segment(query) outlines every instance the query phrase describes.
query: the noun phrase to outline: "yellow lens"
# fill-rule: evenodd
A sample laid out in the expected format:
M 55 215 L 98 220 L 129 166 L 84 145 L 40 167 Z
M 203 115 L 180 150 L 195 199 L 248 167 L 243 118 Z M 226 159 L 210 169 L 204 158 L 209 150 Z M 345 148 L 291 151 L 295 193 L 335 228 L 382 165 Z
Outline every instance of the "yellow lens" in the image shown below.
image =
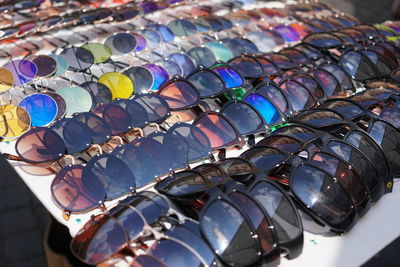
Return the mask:
M 0 134 L 3 138 L 8 139 L 12 139 L 17 137 L 23 134 L 30 129 L 31 120 L 29 114 L 23 108 L 13 105 L 0 105 Z
M 132 96 L 132 95 L 134 91 L 134 87 L 131 79 L 127 76 L 121 73 L 115 72 L 108 72 L 110 73 L 106 73 L 99 78 L 98 82 L 102 83 L 103 84 L 109 88 L 112 94 L 112 99 L 118 98 L 122 98 L 126 99 Z
M 13 87 L 14 83 L 14 78 L 11 72 L 8 70 L 4 68 L 0 67 L 0 93 L 3 93 Z
M 88 50 L 93 54 L 94 58 L 94 63 L 96 64 L 105 62 L 110 58 L 112 54 L 111 49 L 107 46 L 103 44 L 97 43 L 89 43 L 82 46 L 82 48 L 84 48 Z

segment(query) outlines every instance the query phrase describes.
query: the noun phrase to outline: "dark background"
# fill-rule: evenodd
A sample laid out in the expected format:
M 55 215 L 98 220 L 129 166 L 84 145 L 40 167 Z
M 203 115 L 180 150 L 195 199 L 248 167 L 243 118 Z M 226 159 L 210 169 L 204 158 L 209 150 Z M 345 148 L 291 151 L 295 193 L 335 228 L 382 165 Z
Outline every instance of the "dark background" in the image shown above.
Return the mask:
M 47 266 L 43 246 L 43 238 L 49 217 L 48 213 L 4 159 L 0 158 L 0 266 L 36 267 Z M 355 16 L 365 23 L 377 23 L 392 19 L 390 9 L 392 2 L 391 0 L 320 0 L 326 2 L 345 12 Z M 400 266 L 400 258 L 398 251 L 400 251 L 400 239 L 398 238 L 390 245 L 372 258 L 365 266 Z M 56 244 L 58 240 L 53 240 Z

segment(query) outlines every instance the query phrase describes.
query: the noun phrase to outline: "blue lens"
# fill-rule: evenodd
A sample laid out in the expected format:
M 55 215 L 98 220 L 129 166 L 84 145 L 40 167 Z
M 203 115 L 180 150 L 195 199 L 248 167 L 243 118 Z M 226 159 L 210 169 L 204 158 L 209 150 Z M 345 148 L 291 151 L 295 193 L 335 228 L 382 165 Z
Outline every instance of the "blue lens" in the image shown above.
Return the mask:
M 165 69 L 168 72 L 169 76 L 169 77 L 173 77 L 175 75 L 183 76 L 183 70 L 181 66 L 177 63 L 175 61 L 162 59 L 156 62 L 155 63 L 159 65 Z
M 159 33 L 153 30 L 147 29 L 143 30 L 141 32 L 146 40 L 147 44 L 147 46 L 151 49 L 157 48 L 161 41 L 161 37 Z
M 225 83 L 227 88 L 235 88 L 243 86 L 244 81 L 240 74 L 238 73 L 233 69 L 227 66 L 222 65 L 211 69 L 215 72 L 223 79 Z
M 168 58 L 171 60 L 177 63 L 182 69 L 184 73 L 184 75 L 187 75 L 195 69 L 195 66 L 191 58 L 188 56 L 182 53 L 173 53 L 168 56 Z
M 149 28 L 153 30 L 158 32 L 161 36 L 163 41 L 165 42 L 169 42 L 173 41 L 175 36 L 172 32 L 167 26 L 160 24 L 153 24 L 146 27 Z
M 47 95 L 43 94 L 34 94 L 26 97 L 19 103 L 19 106 L 25 109 L 29 114 L 31 118 L 31 122 L 32 126 L 43 126 L 48 124 L 53 121 L 56 117 L 58 110 L 57 104 L 53 98 Z
M 271 125 L 272 124 L 278 121 L 280 117 L 280 115 L 276 108 L 271 104 L 272 103 L 262 96 L 258 94 L 249 94 L 245 99 L 246 103 L 247 102 L 257 109 L 257 110 L 263 117 L 266 122 Z
M 169 75 L 167 71 L 165 69 L 160 66 L 153 64 L 146 64 L 142 66 L 146 68 L 153 74 L 154 81 L 151 89 L 152 90 L 158 90 L 163 83 L 169 79 Z
M 218 42 L 207 42 L 205 45 L 205 47 L 209 48 L 215 56 L 217 60 L 220 60 L 226 62 L 233 58 L 234 56 L 232 51 L 227 46 L 222 43 Z

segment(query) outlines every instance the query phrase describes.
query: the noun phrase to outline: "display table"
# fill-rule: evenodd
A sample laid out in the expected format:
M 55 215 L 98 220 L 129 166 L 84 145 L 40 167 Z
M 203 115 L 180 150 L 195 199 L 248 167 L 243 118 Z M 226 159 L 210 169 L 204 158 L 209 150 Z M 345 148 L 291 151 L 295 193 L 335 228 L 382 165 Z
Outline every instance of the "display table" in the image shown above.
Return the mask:
M 280 266 L 349 266 L 359 266 L 368 260 L 400 235 L 400 180 L 394 182 L 393 192 L 385 195 L 380 199 L 378 203 L 374 204 L 366 215 L 358 220 L 357 224 L 353 227 L 351 231 L 342 236 L 313 234 L 305 231 L 304 236 L 304 247 L 303 252 L 297 259 L 293 260 L 282 259 Z M 57 221 L 69 228 L 71 235 L 74 236 L 89 218 L 93 214 L 101 212 L 100 208 L 85 214 L 73 214 L 67 222 L 63 217 L 63 212 L 55 203 L 51 196 L 50 187 L 54 175 L 45 174 L 41 175 L 31 174 L 38 171 L 38 167 L 32 167 L 25 163 L 9 161 L 11 165 L 17 172 L 30 189 Z M 0 143 L 0 151 L 15 154 L 14 149 L 14 142 Z M 232 151 L 227 155 L 232 156 L 237 156 L 241 151 Z M 112 206 L 117 201 L 105 203 L 107 207 Z

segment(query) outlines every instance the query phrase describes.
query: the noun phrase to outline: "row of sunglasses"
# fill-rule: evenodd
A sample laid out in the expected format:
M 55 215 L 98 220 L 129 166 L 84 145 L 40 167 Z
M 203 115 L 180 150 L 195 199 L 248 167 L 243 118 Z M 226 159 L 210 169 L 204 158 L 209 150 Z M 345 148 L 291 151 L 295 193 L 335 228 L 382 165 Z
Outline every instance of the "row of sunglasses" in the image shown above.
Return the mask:
M 385 192 L 390 192 L 393 184 L 393 175 L 397 178 L 399 169 L 397 160 L 400 152 L 400 132 L 387 122 L 378 118 L 370 111 L 375 107 L 392 106 L 398 99 L 398 92 L 384 89 L 369 89 L 350 98 L 330 99 L 317 108 L 300 113 L 292 119 L 289 124 L 277 130 L 243 153 L 237 158 L 229 158 L 212 163 L 201 164 L 192 169 L 177 172 L 157 182 L 153 188 L 159 193 L 144 191 L 132 194 L 106 213 L 92 217 L 72 241 L 71 249 L 77 257 L 89 264 L 95 264 L 105 261 L 117 262 L 122 260 L 135 266 L 151 264 L 158 266 L 172 266 L 189 262 L 192 266 L 257 265 L 263 263 L 278 264 L 281 253 L 293 259 L 301 253 L 303 244 L 303 229 L 297 208 L 309 216 L 319 225 L 338 233 L 349 231 L 357 221 L 357 217 L 363 216 L 370 208 L 372 203 L 378 201 Z M 61 186 L 70 189 L 63 192 L 71 192 L 71 187 L 85 189 L 74 195 L 74 205 L 83 207 L 89 203 L 101 202 L 104 195 L 99 181 L 82 177 L 76 169 Z M 72 204 L 71 194 L 62 198 Z
M 55 34 L 42 35 L 33 42 L 26 41 L 26 45 L 19 41 L 17 47 L 22 50 L 21 55 L 35 51 L 39 51 L 44 44 L 42 43 L 47 39 L 52 40 L 49 44 L 55 46 L 68 44 L 72 45 L 79 40 L 87 42 L 105 34 L 109 34 L 116 31 L 137 29 L 136 23 L 142 26 L 151 26 L 151 30 L 146 28 L 144 35 L 152 48 L 161 41 L 169 43 L 178 37 L 196 36 L 197 41 L 206 38 L 214 39 L 220 35 L 233 34 L 242 34 L 249 33 L 248 39 L 253 40 L 263 40 L 264 44 L 260 46 L 260 51 L 264 52 L 271 51 L 271 45 L 275 43 L 282 44 L 289 42 L 297 41 L 306 34 L 312 31 L 320 31 L 327 28 L 322 28 L 317 22 L 313 21 L 302 23 L 290 18 L 287 25 L 282 24 L 288 21 L 276 20 L 283 17 L 279 10 L 269 9 L 260 9 L 248 11 L 244 10 L 240 10 L 234 13 L 229 17 L 225 18 L 211 15 L 212 9 L 203 8 L 200 12 L 201 17 L 197 18 L 168 20 L 164 21 L 159 16 L 148 18 L 144 21 L 138 21 L 133 24 L 129 22 L 124 24 L 103 24 L 90 28 L 86 28 L 80 33 L 73 29 L 74 37 L 79 37 L 65 42 L 65 35 L 71 35 L 71 31 L 59 31 L 63 33 L 59 37 L 55 39 Z M 340 27 L 353 25 L 358 22 L 352 18 L 332 12 L 329 17 L 323 19 L 340 20 L 337 23 Z M 8 51 L 7 53 L 3 47 L 2 53 L 5 58 L 14 57 L 19 54 L 13 42 L 9 42 Z M 16 35 L 20 30 L 17 26 L 7 29 L 2 29 L 4 33 L 4 37 Z M 193 16 L 194 10 L 182 10 L 182 17 Z M 37 31 L 35 24 L 30 26 L 25 24 L 24 28 Z M 127 17 L 124 21 L 128 21 L 132 19 Z M 155 22 L 163 24 L 154 25 Z M 242 12 L 250 12 L 249 14 Z M 174 16 L 178 15 L 174 12 Z
M 302 228 L 294 203 L 317 222 L 336 232 L 348 231 L 355 224 L 357 216 L 361 216 L 367 212 L 372 202 L 376 202 L 386 192 L 390 192 L 393 185 L 393 176 L 398 177 L 399 134 L 394 122 L 398 122 L 399 107 L 397 77 L 393 74 L 391 80 L 366 80 L 366 86 L 373 87 L 346 99 L 334 99 L 321 102 L 317 109 L 301 112 L 291 120 L 290 124 L 281 128 L 241 155 L 241 159 L 227 159 L 215 164 L 201 165 L 191 170 L 176 173 L 157 183 L 154 189 L 170 198 L 186 216 L 199 221 L 167 219 L 168 223 L 163 220 L 168 212 L 158 213 L 157 220 L 144 213 L 139 201 L 159 201 L 160 196 L 149 197 L 151 193 L 138 193 L 124 201 L 109 213 L 96 216 L 82 229 L 71 245 L 72 251 L 80 258 L 89 263 L 98 263 L 117 253 L 121 253 L 114 260 L 124 259 L 136 266 L 151 264 L 166 266 L 180 264 L 173 255 L 185 255 L 185 261 L 201 266 L 206 265 L 231 264 L 243 265 L 260 264 L 260 261 L 274 262 L 280 254 L 274 248 L 279 246 L 292 257 L 301 252 Z M 368 76 L 360 80 L 388 77 L 389 73 L 365 71 L 365 66 L 375 66 L 370 57 L 361 57 L 360 64 L 364 67 L 356 68 L 355 74 L 361 71 Z M 118 246 L 108 241 L 105 251 L 98 248 L 96 240 L 103 239 L 110 235 L 112 242 L 116 231 L 120 235 Z M 170 230 L 174 231 L 178 225 L 193 231 L 184 235 L 173 235 Z M 289 193 L 294 202 L 287 201 L 283 192 L 271 180 L 279 182 Z M 131 213 L 142 222 L 143 227 L 133 227 L 134 220 L 125 220 Z M 235 171 L 229 171 L 224 162 L 229 162 Z M 272 224 L 277 231 L 264 232 Z M 165 210 L 169 210 L 168 206 L 159 202 L 157 207 L 163 206 Z M 220 131 L 219 138 L 224 137 L 226 133 Z M 204 253 L 210 249 L 216 254 Z M 147 195 L 147 200 L 139 194 Z M 259 191 L 255 193 L 256 184 Z

